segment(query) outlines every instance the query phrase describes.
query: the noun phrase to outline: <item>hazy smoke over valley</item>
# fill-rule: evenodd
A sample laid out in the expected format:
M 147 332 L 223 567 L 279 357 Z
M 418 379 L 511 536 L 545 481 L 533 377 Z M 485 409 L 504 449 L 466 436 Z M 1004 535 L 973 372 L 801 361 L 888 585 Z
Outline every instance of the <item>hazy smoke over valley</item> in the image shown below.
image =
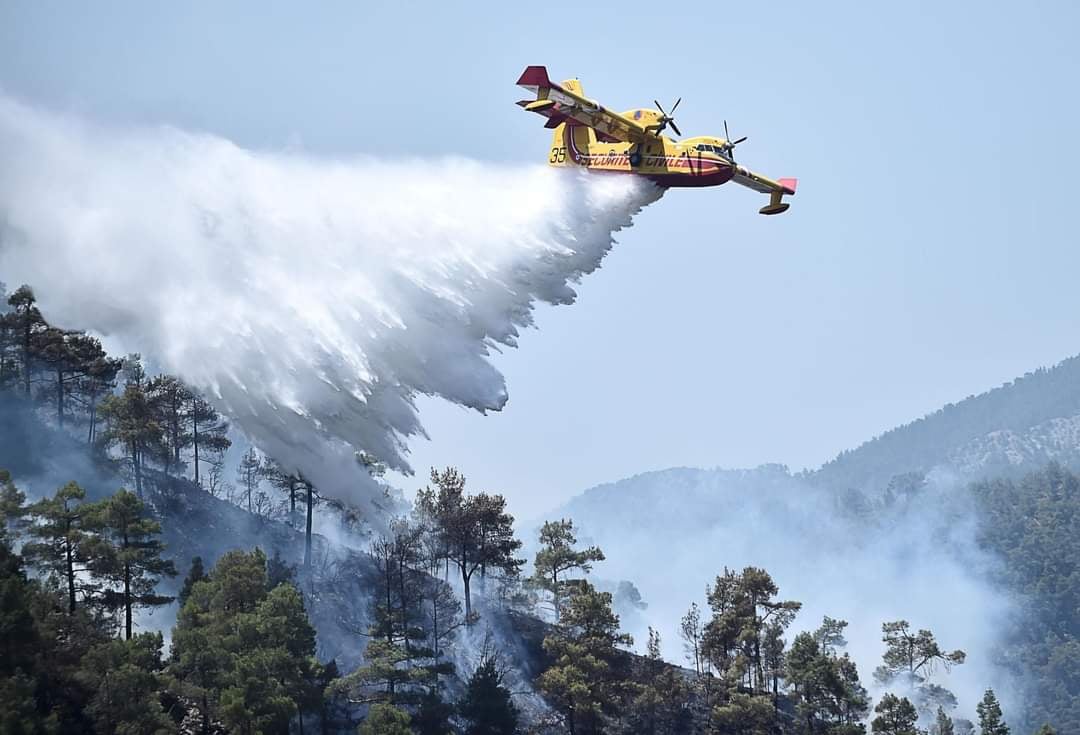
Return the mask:
M 396 469 L 407 469 L 405 439 L 423 432 L 414 406 L 416 394 L 432 394 L 480 411 L 501 409 L 507 400 L 506 385 L 488 358 L 493 348 L 513 345 L 537 301 L 561 305 L 574 301 L 573 283 L 599 266 L 617 231 L 661 192 L 646 182 L 554 171 L 541 166 L 497 166 L 461 159 L 327 161 L 301 155 L 251 152 L 218 137 L 169 129 L 105 129 L 39 111 L 0 96 L 0 278 L 10 284 L 31 283 L 46 318 L 60 326 L 96 330 L 113 350 L 136 351 L 205 392 L 260 448 L 313 479 L 327 493 L 360 496 L 354 451 L 362 448 Z
M 876 687 L 872 675 L 885 649 L 880 624 L 906 618 L 914 629 L 932 629 L 944 650 L 963 649 L 969 658 L 949 674 L 939 667 L 931 680 L 952 690 L 960 700 L 958 714 L 970 717 L 986 686 L 993 686 L 1010 706 L 1019 706 L 1012 683 L 993 658 L 1010 616 L 1018 612 L 1012 600 L 990 581 L 993 566 L 1000 562 L 977 546 L 975 513 L 964 483 L 947 469 L 934 470 L 918 493 L 897 496 L 886 504 L 879 496 L 812 483 L 776 465 L 742 471 L 675 469 L 646 474 L 591 489 L 555 513 L 575 518 L 588 542 L 601 545 L 608 559 L 597 566 L 596 575 L 635 581 L 649 608 L 627 618 L 637 642 L 644 642 L 646 624 L 661 630 L 668 660 L 684 659 L 677 623 L 693 600 L 706 611 L 705 589 L 726 566 L 738 571 L 749 564 L 769 570 L 780 589 L 780 598 L 804 603 L 790 632 L 817 629 L 825 615 L 849 621 L 847 649 L 858 664 L 863 683 L 879 696 L 882 691 L 903 691 L 904 686 Z

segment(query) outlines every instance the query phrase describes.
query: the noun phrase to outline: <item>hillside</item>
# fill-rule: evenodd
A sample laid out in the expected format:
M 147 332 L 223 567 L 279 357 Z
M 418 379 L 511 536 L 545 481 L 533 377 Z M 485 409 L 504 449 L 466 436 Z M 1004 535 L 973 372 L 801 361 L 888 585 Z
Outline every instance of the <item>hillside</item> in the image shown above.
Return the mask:
M 658 627 L 673 641 L 677 631 L 669 623 L 694 600 L 701 604 L 702 591 L 723 568 L 751 564 L 770 569 L 783 594 L 805 602 L 795 627 L 810 628 L 824 615 L 851 620 L 852 654 L 862 671 L 873 670 L 881 656 L 880 622 L 901 617 L 933 630 L 968 652 L 968 662 L 947 677 L 963 706 L 972 707 L 988 682 L 1012 694 L 1008 706 L 1022 712 L 1065 712 L 1035 697 L 1053 668 L 1044 662 L 1034 672 L 1008 652 L 1018 650 L 1016 620 L 1025 620 L 1037 630 L 1061 627 L 1033 597 L 1039 587 L 1024 563 L 1023 539 L 1012 536 L 1007 554 L 996 540 L 1003 513 L 999 504 L 991 509 L 987 494 L 968 492 L 969 483 L 989 478 L 1019 478 L 1055 462 L 1070 468 L 1080 467 L 1080 356 L 1028 374 L 998 388 L 948 406 L 843 453 L 817 471 L 793 475 L 778 464 L 747 470 L 676 468 L 646 473 L 587 489 L 550 515 L 573 519 L 583 539 L 608 550 L 608 560 L 596 568 L 599 575 L 634 581 L 649 606 L 640 616 L 638 636 L 648 624 Z M 1065 701 L 1080 697 L 1080 688 L 1053 682 Z M 1052 656 L 1051 647 L 1043 645 L 1039 655 Z M 1013 582 L 1026 569 L 1024 585 Z M 960 610 L 980 610 L 975 618 Z M 682 653 L 671 645 L 668 655 Z
M 988 448 L 1001 443 L 991 436 L 1015 438 L 1024 448 L 1003 455 L 1018 462 L 1006 462 L 1015 468 L 1020 461 L 1027 465 L 1038 465 L 1053 457 L 1053 447 L 1041 444 L 1031 430 L 1055 419 L 1073 419 L 1080 411 L 1080 355 L 1065 360 L 1051 368 L 1040 368 L 990 391 L 948 404 L 932 414 L 886 432 L 854 449 L 844 452 L 808 476 L 813 483 L 837 489 L 852 487 L 871 492 L 883 490 L 893 476 L 912 471 L 928 472 L 935 467 L 956 463 L 967 472 L 980 472 L 984 469 L 1001 469 L 1003 457 L 989 456 L 981 463 L 974 448 L 981 443 Z

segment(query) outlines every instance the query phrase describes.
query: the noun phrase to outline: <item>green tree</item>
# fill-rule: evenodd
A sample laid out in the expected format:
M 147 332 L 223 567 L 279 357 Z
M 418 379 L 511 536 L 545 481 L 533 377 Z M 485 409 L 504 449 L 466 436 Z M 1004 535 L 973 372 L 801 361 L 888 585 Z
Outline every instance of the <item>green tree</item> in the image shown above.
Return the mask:
M 52 575 L 66 586 L 68 599 L 68 612 L 73 613 L 76 608 L 78 590 L 87 588 L 87 583 L 80 578 L 81 573 L 88 571 L 85 547 L 91 542 L 95 523 L 94 504 L 84 503 L 85 491 L 76 482 L 69 482 L 58 490 L 52 498 L 44 499 L 30 506 L 29 511 L 35 522 L 30 528 L 30 535 L 35 540 L 26 544 L 23 551 L 30 564 Z
M 513 536 L 513 517 L 505 511 L 505 499 L 500 495 L 479 494 L 472 496 L 465 495 L 465 478 L 453 467 L 442 472 L 432 469 L 431 479 L 437 488 L 434 503 L 434 515 L 437 533 L 447 559 L 454 562 L 459 570 L 464 590 L 465 612 L 466 620 L 473 620 L 471 582 L 474 574 L 480 570 L 482 578 L 489 570 L 501 570 L 514 574 L 525 562 L 513 556 L 522 544 Z
M 188 428 L 185 413 L 185 408 L 193 398 L 193 392 L 176 377 L 168 375 L 159 375 L 148 383 L 146 391 L 156 412 L 155 419 L 162 432 L 164 471 L 169 474 L 180 469 L 182 452 L 193 443 L 193 437 Z
M 411 719 L 408 713 L 390 704 L 384 703 L 376 703 L 370 707 L 367 716 L 358 729 L 359 735 L 412 735 L 410 724 Z
M 46 392 L 54 397 L 58 424 L 62 428 L 69 413 L 68 405 L 81 383 L 107 362 L 107 356 L 98 340 L 81 332 L 48 327 L 36 336 L 35 351 L 38 363 L 51 375 Z
M 140 499 L 143 495 L 144 468 L 148 459 L 165 456 L 166 452 L 163 442 L 163 430 L 158 421 L 158 412 L 151 395 L 147 392 L 140 378 L 128 383 L 121 394 L 108 396 L 101 401 L 99 412 L 106 425 L 105 430 L 99 434 L 107 448 L 118 444 L 129 464 L 136 487 L 136 492 Z
M 566 575 L 572 572 L 586 574 L 591 570 L 593 562 L 604 561 L 604 554 L 598 547 L 594 546 L 579 550 L 575 548 L 577 543 L 572 520 L 568 519 L 543 523 L 539 536 L 541 547 L 534 558 L 534 572 L 531 581 L 534 586 L 550 595 L 552 609 L 557 622 L 560 618 L 563 602 L 570 592 L 572 587 L 581 581 L 568 579 Z
M 959 649 L 948 653 L 941 649 L 932 632 L 924 629 L 914 632 L 906 620 L 882 623 L 883 641 L 886 645 L 886 651 L 883 656 L 883 665 L 875 671 L 875 677 L 882 683 L 889 683 L 902 676 L 913 685 L 924 681 L 933 673 L 936 666 L 940 664 L 948 671 L 954 665 L 965 663 L 966 654 Z
M 26 503 L 26 496 L 14 483 L 9 472 L 0 468 L 0 538 L 16 538 L 25 530 L 26 518 L 30 511 Z
M 309 711 L 322 709 L 323 672 L 314 657 L 315 635 L 304 608 L 302 597 L 292 584 L 284 582 L 267 591 L 266 556 L 258 549 L 249 553 L 230 551 L 221 557 L 207 578 L 194 583 L 174 629 L 172 659 L 169 668 L 181 693 L 197 702 L 205 723 L 218 716 L 232 730 L 243 733 L 283 731 L 293 717 Z
M 95 731 L 104 735 L 156 735 L 176 732 L 176 727 L 163 710 L 160 697 L 161 685 L 159 675 L 162 670 L 161 651 L 163 640 L 160 633 L 144 633 L 127 640 L 114 640 L 92 647 L 83 658 L 77 678 L 93 693 L 86 709 L 94 724 Z
M 613 713 L 623 692 L 627 672 L 620 670 L 618 647 L 632 645 L 632 637 L 619 631 L 619 617 L 611 610 L 612 598 L 610 593 L 599 592 L 586 581 L 577 586 L 565 606 L 556 632 L 546 637 L 542 646 L 553 663 L 539 676 L 538 687 L 562 715 L 571 734 L 602 732 L 604 718 Z
M 254 447 L 250 447 L 248 451 L 243 455 L 237 469 L 237 480 L 241 486 L 246 502 L 246 509 L 249 513 L 253 512 L 252 501 L 262 479 L 264 471 L 262 459 Z
M 160 524 L 148 516 L 141 500 L 127 490 L 122 489 L 95 507 L 94 514 L 98 535 L 87 546 L 90 559 L 88 567 L 94 575 L 109 585 L 103 592 L 103 602 L 107 608 L 123 610 L 125 639 L 132 639 L 133 609 L 159 606 L 170 603 L 174 598 L 157 594 L 154 589 L 162 576 L 175 576 L 177 572 L 172 561 L 162 558 L 164 544 L 157 538 L 161 532 Z
M 1005 724 L 1001 707 L 992 689 L 987 688 L 981 701 L 977 704 L 976 709 L 980 731 L 980 735 L 1009 735 L 1009 727 Z
M 296 506 L 297 498 L 302 496 L 305 501 L 305 542 L 304 567 L 309 568 L 312 560 L 313 520 L 314 507 L 323 499 L 312 483 L 300 473 L 287 471 L 281 464 L 268 458 L 264 461 L 261 471 L 264 478 L 268 480 L 270 484 L 286 494 L 289 500 L 289 521 L 291 526 L 296 516 Z
M 814 632 L 814 637 L 817 641 L 823 653 L 830 655 L 834 654 L 840 649 L 846 647 L 847 641 L 844 635 L 844 631 L 848 625 L 847 621 L 832 618 L 824 615 L 822 625 Z
M 786 677 L 792 688 L 792 695 L 798 715 L 808 733 L 858 731 L 869 710 L 869 701 L 866 690 L 861 684 L 856 666 L 847 654 L 837 656 L 835 647 L 826 648 L 821 645 L 821 629 L 813 634 L 804 632 L 796 636 L 788 653 L 786 662 L 787 670 Z
M 190 569 L 184 580 L 182 587 L 177 597 L 178 605 L 182 608 L 191 594 L 194 584 L 205 579 L 206 576 L 201 556 L 196 556 L 192 558 Z
M 1050 724 L 1046 723 L 1041 726 L 1035 735 L 1057 735 L 1057 732 Z
M 440 635 L 446 637 L 450 621 L 429 618 L 425 613 L 425 589 L 432 583 L 444 583 L 429 578 L 415 568 L 422 560 L 421 529 L 402 518 L 391 522 L 390 534 L 372 544 L 371 555 L 376 570 L 372 600 L 372 622 L 364 655 L 365 664 L 339 682 L 338 689 L 363 702 L 381 701 L 418 707 L 426 700 L 431 709 L 425 715 L 430 715 L 438 708 L 429 695 L 438 691 L 440 674 L 453 672 L 453 665 L 441 659 L 440 652 L 426 644 L 428 640 L 438 645 Z M 413 724 L 419 726 L 420 712 L 416 712 Z
M 661 641 L 659 632 L 649 627 L 646 654 L 636 662 L 633 679 L 628 685 L 630 702 L 622 707 L 623 713 L 619 722 L 623 730 L 642 735 L 662 735 L 666 733 L 685 732 L 692 730 L 690 712 L 687 706 L 690 699 L 690 687 L 681 673 L 664 661 L 661 654 Z
M 712 619 L 706 624 L 702 641 L 703 652 L 729 685 L 742 685 L 751 693 L 767 690 L 766 665 L 766 650 L 775 665 L 782 653 L 782 632 L 788 627 L 801 606 L 799 602 L 777 600 L 778 588 L 766 570 L 747 566 L 740 574 L 725 568 L 708 592 L 708 602 L 712 611 Z M 777 667 L 772 665 L 772 684 L 776 685 Z
M 98 411 L 101 399 L 106 396 L 111 395 L 116 386 L 117 377 L 123 365 L 123 361 L 105 356 L 103 352 L 101 357 L 95 359 L 88 365 L 76 386 L 74 395 L 82 404 L 83 409 L 87 415 L 87 445 L 93 445 L 97 439 Z
M 81 607 L 74 612 L 65 611 L 61 592 L 44 588 L 24 573 L 21 557 L 14 553 L 7 539 L 0 537 L 0 733 L 24 733 L 89 732 L 93 728 L 88 716 L 91 694 L 78 680 L 81 659 L 89 649 L 109 639 L 109 632 L 99 619 L 93 618 Z
M 458 704 L 458 712 L 466 722 L 465 735 L 513 735 L 517 730 L 519 715 L 517 707 L 513 704 L 511 692 L 504 686 L 503 680 L 504 674 L 499 668 L 497 655 L 489 651 L 485 651 L 479 664 L 467 682 L 466 690 Z
M 772 702 L 767 697 L 757 696 L 742 692 L 733 692 L 725 702 L 713 708 L 712 721 L 720 732 L 736 735 L 770 735 L 775 729 L 776 711 Z
M 22 567 L 22 559 L 14 553 L 7 539 L 0 537 L 0 678 L 10 677 L 21 671 L 25 674 L 33 671 L 38 650 L 40 645 L 39 636 L 31 610 L 33 590 Z
M 453 731 L 450 721 L 454 714 L 454 706 L 443 699 L 437 688 L 431 687 L 422 694 L 411 718 L 411 726 L 418 735 L 447 735 Z
M 9 327 L 19 344 L 22 380 L 25 397 L 29 398 L 31 394 L 31 380 L 37 335 L 47 329 L 47 325 L 36 305 L 36 299 L 31 288 L 24 284 L 8 297 L 8 304 L 14 309 L 7 319 Z
M 918 715 L 914 706 L 907 698 L 899 698 L 890 693 L 886 693 L 875 707 L 874 711 L 878 715 L 872 720 L 871 727 L 872 733 L 881 733 L 881 735 L 919 735 L 916 725 L 918 719 Z
M 187 425 L 190 429 L 193 458 L 194 482 L 201 486 L 201 478 L 200 469 L 203 458 L 223 455 L 232 444 L 228 436 L 229 424 L 210 403 L 193 391 L 189 397 L 187 409 L 184 415 Z
M 36 697 L 38 687 L 37 658 L 43 646 L 32 612 L 33 587 L 23 570 L 21 558 L 14 553 L 6 537 L 0 536 L 0 733 L 35 733 L 44 731 L 43 722 L 37 708 Z
M 321 669 L 314 657 L 315 633 L 307 618 L 301 595 L 293 585 L 284 582 L 271 589 L 250 614 L 238 615 L 235 623 L 240 643 L 231 651 L 233 666 L 227 685 L 221 692 L 221 709 L 223 722 L 238 732 L 287 731 L 287 726 L 294 714 L 300 719 L 304 711 L 318 708 L 321 703 L 320 677 Z
M 934 728 L 931 735 L 954 735 L 955 729 L 951 718 L 941 706 L 936 711 Z
M 948 690 L 930 681 L 931 677 L 940 664 L 947 672 L 952 666 L 964 663 L 966 655 L 961 649 L 947 652 L 942 649 L 931 631 L 923 629 L 912 631 L 906 619 L 883 623 L 882 628 L 886 650 L 883 656 L 883 665 L 875 670 L 874 677 L 881 685 L 888 685 L 898 681 L 912 689 L 917 710 L 921 717 L 930 718 L 939 706 L 950 710 L 956 706 L 955 696 Z

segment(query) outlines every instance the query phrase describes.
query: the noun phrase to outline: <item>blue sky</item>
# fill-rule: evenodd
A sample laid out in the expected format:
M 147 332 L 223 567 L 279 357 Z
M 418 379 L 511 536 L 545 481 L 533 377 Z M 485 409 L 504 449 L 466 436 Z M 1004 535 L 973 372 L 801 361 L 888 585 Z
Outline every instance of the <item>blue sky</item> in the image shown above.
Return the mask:
M 495 361 L 508 378 L 511 400 L 504 413 L 483 417 L 436 401 L 421 403 L 432 442 L 415 445 L 414 462 L 422 477 L 427 465 L 458 464 L 477 487 L 505 492 L 521 515 L 538 515 L 584 487 L 649 469 L 680 465 L 739 467 L 774 461 L 813 467 L 882 430 L 1080 351 L 1080 261 L 1072 197 L 1080 163 L 1076 147 L 1079 7 L 1074 3 L 759 3 L 727 8 L 714 3 L 530 4 L 192 3 L 188 4 L 11 2 L 0 5 L 0 89 L 25 101 L 118 125 L 165 124 L 217 133 L 249 148 L 306 150 L 319 155 L 366 153 L 391 157 L 457 155 L 504 163 L 541 161 L 550 138 L 537 119 L 512 104 L 522 96 L 513 84 L 525 64 L 547 64 L 554 78 L 580 77 L 587 94 L 618 110 L 683 97 L 677 121 L 686 135 L 720 133 L 723 119 L 750 141 L 739 147 L 740 161 L 767 174 L 801 179 L 791 211 L 773 219 L 756 215 L 762 197 L 735 187 L 671 192 L 641 215 L 599 271 L 583 283 L 575 307 L 539 310 L 538 328 Z

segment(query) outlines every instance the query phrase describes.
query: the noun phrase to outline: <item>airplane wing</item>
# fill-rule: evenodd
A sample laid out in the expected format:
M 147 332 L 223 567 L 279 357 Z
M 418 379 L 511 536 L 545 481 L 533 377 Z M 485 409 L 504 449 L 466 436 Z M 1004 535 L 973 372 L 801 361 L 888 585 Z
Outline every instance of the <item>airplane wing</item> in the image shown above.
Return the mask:
M 535 112 L 549 118 L 545 127 L 552 128 L 568 120 L 597 130 L 598 139 L 605 141 L 644 142 L 652 137 L 640 123 L 614 112 L 570 89 L 551 81 L 544 66 L 528 66 L 516 83 L 535 94 L 535 99 L 517 102 L 528 111 Z
M 789 205 L 781 202 L 782 195 L 795 195 L 797 182 L 796 178 L 781 178 L 775 181 L 769 178 L 751 171 L 741 165 L 737 165 L 735 175 L 730 180 L 758 192 L 770 194 L 770 204 L 759 210 L 763 214 L 777 214 L 786 210 Z

